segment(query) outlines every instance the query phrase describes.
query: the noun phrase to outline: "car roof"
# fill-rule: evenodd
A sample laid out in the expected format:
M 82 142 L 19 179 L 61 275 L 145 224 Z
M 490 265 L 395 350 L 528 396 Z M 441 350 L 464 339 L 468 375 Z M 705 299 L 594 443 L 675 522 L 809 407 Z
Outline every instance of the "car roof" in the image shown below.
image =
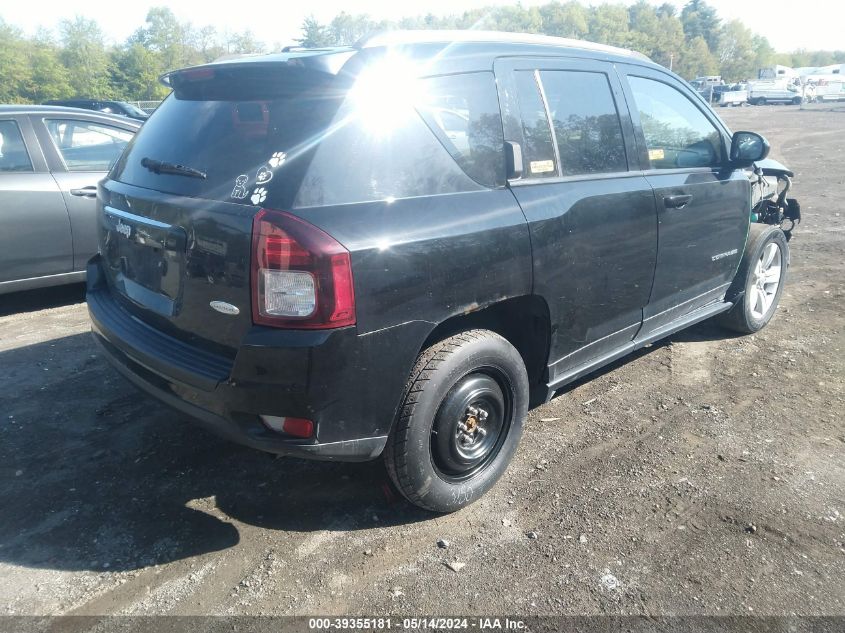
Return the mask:
M 98 119 L 130 126 L 131 127 L 140 127 L 141 122 L 122 116 L 118 116 L 87 109 L 77 108 L 62 106 L 40 105 L 23 105 L 0 105 L 0 115 L 31 114 L 62 114 L 78 116 L 91 119 Z
M 587 41 L 541 34 L 472 30 L 397 30 L 378 33 L 364 37 L 353 46 L 360 49 L 378 47 L 407 46 L 423 44 L 522 44 L 528 53 L 536 47 L 551 47 L 565 49 L 576 49 L 650 61 L 648 57 L 641 53 L 627 49 Z
M 203 67 L 270 65 L 288 63 L 336 74 L 351 60 L 359 55 L 366 58 L 371 54 L 378 55 L 381 51 L 400 50 L 403 55 L 426 61 L 425 67 L 432 75 L 444 72 L 467 72 L 491 69 L 495 58 L 511 56 L 577 57 L 612 62 L 637 64 L 663 69 L 642 53 L 592 42 L 537 34 L 466 30 L 399 30 L 373 34 L 363 38 L 351 46 L 312 49 L 291 47 L 280 53 L 228 56 Z M 187 69 L 178 69 L 162 76 L 162 82 L 169 86 L 170 77 Z

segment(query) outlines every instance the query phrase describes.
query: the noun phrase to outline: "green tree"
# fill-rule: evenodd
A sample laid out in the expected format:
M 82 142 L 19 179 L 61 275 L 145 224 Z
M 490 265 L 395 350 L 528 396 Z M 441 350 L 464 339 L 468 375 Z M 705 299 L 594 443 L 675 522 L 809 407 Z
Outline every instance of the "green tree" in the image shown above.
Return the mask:
M 366 14 L 356 15 L 349 14 L 345 12 L 341 12 L 329 23 L 328 30 L 331 41 L 336 45 L 351 45 L 366 35 L 376 32 L 385 30 L 389 28 L 390 24 L 385 21 L 374 21 Z
M 118 95 L 126 99 L 151 100 L 160 99 L 167 95 L 168 89 L 160 83 L 159 78 L 165 71 L 158 55 L 138 42 L 127 45 L 121 50 L 115 52 L 113 58 L 112 82 Z
M 680 75 L 688 79 L 702 76 L 718 74 L 719 70 L 718 61 L 711 52 L 706 41 L 703 37 L 699 36 L 689 41 L 678 61 L 675 71 Z
M 327 27 L 319 22 L 313 15 L 306 17 L 301 28 L 302 32 L 302 36 L 296 40 L 302 46 L 310 48 L 320 48 L 334 45 L 334 43 Z
M 197 56 L 198 63 L 209 63 L 226 53 L 225 47 L 221 45 L 219 36 L 215 28 L 210 26 L 207 26 L 193 31 L 190 41 L 191 45 Z
M 60 60 L 61 51 L 47 31 L 40 31 L 29 44 L 29 62 L 31 70 L 28 81 L 24 81 L 22 96 L 28 101 L 39 103 L 52 99 L 67 98 L 73 96 L 73 89 L 70 84 L 70 74 L 68 68 L 63 65 Z
M 254 34 L 249 29 L 241 33 L 236 33 L 229 36 L 227 43 L 227 49 L 230 54 L 243 54 L 260 53 L 265 50 L 264 44 L 256 40 Z
M 31 80 L 31 69 L 28 59 L 28 48 L 27 43 L 20 30 L 6 24 L 0 17 L 0 102 L 7 103 L 18 103 L 26 100 L 25 93 L 25 87 Z
M 74 96 L 94 98 L 109 98 L 112 94 L 110 79 L 109 57 L 106 51 L 103 34 L 96 22 L 78 15 L 74 20 L 64 20 L 59 24 L 62 45 L 61 60 L 68 71 L 68 80 Z
M 757 61 L 755 52 L 753 34 L 739 20 L 734 20 L 725 24 L 720 35 L 717 53 L 722 76 L 727 81 L 737 81 L 756 78 L 756 65 Z
M 659 17 L 667 16 L 670 17 L 676 17 L 677 13 L 677 9 L 673 4 L 666 2 L 657 7 L 656 11 Z
M 681 19 L 686 37 L 690 42 L 697 37 L 703 37 L 707 43 L 710 50 L 717 50 L 720 33 L 720 20 L 715 9 L 702 0 L 691 0 L 682 8 Z
M 628 11 L 624 5 L 608 4 L 602 4 L 592 10 L 590 18 L 587 39 L 599 43 L 625 47 L 629 45 L 630 36 Z
M 585 37 L 588 32 L 589 13 L 586 7 L 577 2 L 568 2 L 564 4 L 556 2 L 551 2 L 538 8 L 543 20 L 543 32 L 550 35 L 577 39 Z
M 169 8 L 160 6 L 150 8 L 146 16 L 145 25 L 137 30 L 130 38 L 128 44 L 140 44 L 156 54 L 164 71 L 171 70 L 200 63 L 206 60 L 195 47 L 196 36 L 189 24 L 180 22 Z
M 754 72 L 750 78 L 753 79 L 757 78 L 756 70 L 772 65 L 775 56 L 775 52 L 767 38 L 755 34 L 752 38 L 752 46 L 754 54 Z

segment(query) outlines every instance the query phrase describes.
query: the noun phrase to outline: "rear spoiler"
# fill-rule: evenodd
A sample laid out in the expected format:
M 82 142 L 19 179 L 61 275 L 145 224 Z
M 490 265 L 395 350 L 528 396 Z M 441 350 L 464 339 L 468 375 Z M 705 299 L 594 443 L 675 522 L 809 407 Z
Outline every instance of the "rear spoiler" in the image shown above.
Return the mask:
M 181 79 L 199 81 L 213 78 L 217 69 L 230 69 L 234 67 L 252 68 L 263 67 L 270 69 L 282 66 L 306 68 L 336 76 L 348 60 L 358 52 L 352 47 L 339 47 L 322 49 L 309 49 L 302 51 L 293 51 L 276 54 L 239 56 L 216 60 L 212 63 L 177 69 L 161 75 L 158 81 L 169 88 L 175 88 Z

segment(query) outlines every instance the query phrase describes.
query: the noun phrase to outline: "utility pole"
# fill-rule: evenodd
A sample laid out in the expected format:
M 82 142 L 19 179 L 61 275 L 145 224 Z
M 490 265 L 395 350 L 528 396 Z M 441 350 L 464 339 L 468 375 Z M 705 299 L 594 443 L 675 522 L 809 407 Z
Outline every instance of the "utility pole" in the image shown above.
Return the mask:
M 674 53 L 670 53 L 670 61 L 669 70 L 672 71 L 673 69 L 673 65 Z

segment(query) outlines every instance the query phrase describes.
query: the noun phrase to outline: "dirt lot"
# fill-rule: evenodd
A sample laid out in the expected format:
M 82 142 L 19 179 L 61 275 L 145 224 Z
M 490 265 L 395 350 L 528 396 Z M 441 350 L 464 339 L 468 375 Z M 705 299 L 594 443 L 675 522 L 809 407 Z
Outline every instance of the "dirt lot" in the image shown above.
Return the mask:
M 804 221 L 792 242 L 792 269 L 780 310 L 769 327 L 754 337 L 733 337 L 707 323 L 672 337 L 581 382 L 531 414 L 518 456 L 498 486 L 484 500 L 452 516 L 431 516 L 390 495 L 382 463 L 347 465 L 278 459 L 217 440 L 136 391 L 101 360 L 91 340 L 81 289 L 73 288 L 0 297 L 0 614 L 290 614 L 339 613 L 692 614 L 845 614 L 845 298 L 844 111 L 770 106 L 719 111 L 734 129 L 757 129 L 772 141 L 774 155 L 796 170 L 795 193 L 803 203 Z M 466 565 L 455 573 L 443 564 L 456 561 Z

